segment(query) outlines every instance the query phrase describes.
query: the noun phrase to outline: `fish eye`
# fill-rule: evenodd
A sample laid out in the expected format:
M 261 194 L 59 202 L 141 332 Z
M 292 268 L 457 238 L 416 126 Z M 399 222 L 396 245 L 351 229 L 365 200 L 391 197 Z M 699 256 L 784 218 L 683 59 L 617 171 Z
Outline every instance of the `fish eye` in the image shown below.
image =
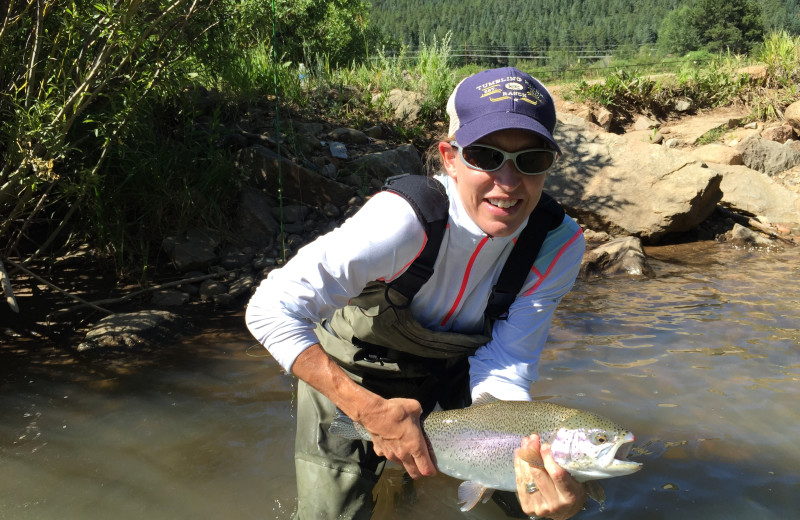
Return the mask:
M 607 442 L 608 442 L 608 436 L 604 433 L 598 433 L 593 436 L 592 440 L 595 445 L 603 444 Z

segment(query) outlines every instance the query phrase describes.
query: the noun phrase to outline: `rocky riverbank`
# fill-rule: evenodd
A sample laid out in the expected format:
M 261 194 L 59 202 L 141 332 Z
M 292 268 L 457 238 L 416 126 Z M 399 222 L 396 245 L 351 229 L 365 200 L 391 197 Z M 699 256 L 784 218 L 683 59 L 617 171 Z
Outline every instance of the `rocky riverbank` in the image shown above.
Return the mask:
M 4 323 L 1 333 L 9 338 L 46 337 L 57 330 L 67 334 L 77 350 L 150 346 L 194 321 L 186 317 L 209 312 L 240 312 L 257 282 L 308 242 L 333 228 L 350 215 L 393 174 L 425 174 L 422 149 L 400 139 L 386 126 L 372 125 L 361 128 L 344 128 L 317 121 L 281 121 L 281 136 L 268 112 L 253 111 L 247 114 L 220 144 L 235 150 L 238 166 L 248 181 L 241 192 L 232 236 L 222 236 L 198 227 L 166 239 L 161 247 L 169 262 L 154 282 L 145 287 L 120 286 L 110 273 L 95 289 L 82 288 L 77 273 L 92 261 L 88 252 L 78 252 L 55 262 L 41 278 L 33 271 L 19 275 L 24 281 L 16 291 L 23 318 Z M 800 243 L 800 140 L 800 104 L 787 109 L 784 122 L 742 124 L 747 112 L 730 107 L 697 114 L 683 104 L 669 121 L 660 121 L 648 114 L 630 114 L 624 126 L 605 110 L 560 101 L 557 137 L 566 153 L 557 170 L 548 177 L 546 188 L 586 230 L 588 245 L 581 276 L 614 275 L 651 276 L 645 246 L 688 240 L 721 240 L 735 247 L 761 248 L 792 247 Z M 393 95 L 397 117 L 414 117 L 414 95 L 398 92 Z M 57 294 L 46 282 L 65 291 L 57 297 L 33 302 L 45 293 Z M 705 143 L 710 132 L 718 138 Z

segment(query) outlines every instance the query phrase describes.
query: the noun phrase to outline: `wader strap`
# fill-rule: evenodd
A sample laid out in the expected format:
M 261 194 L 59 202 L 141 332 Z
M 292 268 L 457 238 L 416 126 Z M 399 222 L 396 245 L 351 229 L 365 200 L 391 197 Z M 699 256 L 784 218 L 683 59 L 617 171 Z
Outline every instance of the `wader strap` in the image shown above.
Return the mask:
M 521 233 L 504 266 L 496 284 L 493 288 L 485 312 L 486 318 L 492 320 L 503 320 L 507 318 L 508 309 L 521 289 L 548 233 L 560 225 L 564 219 L 565 211 L 549 194 L 542 193 L 540 200 L 529 218 L 528 223 Z
M 400 195 L 407 200 L 414 210 L 419 220 L 424 226 L 426 237 L 426 244 L 421 254 L 402 275 L 388 285 L 408 298 L 407 306 L 424 283 L 431 277 L 447 224 L 449 213 L 449 201 L 444 186 L 434 179 L 426 176 L 405 174 L 388 178 L 382 190 L 392 192 Z

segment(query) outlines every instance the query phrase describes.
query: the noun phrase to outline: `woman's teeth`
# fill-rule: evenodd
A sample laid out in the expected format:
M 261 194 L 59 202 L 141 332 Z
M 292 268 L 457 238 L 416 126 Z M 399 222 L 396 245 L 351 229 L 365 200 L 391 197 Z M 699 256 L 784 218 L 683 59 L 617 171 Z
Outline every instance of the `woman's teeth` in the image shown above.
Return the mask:
M 516 205 L 519 199 L 508 200 L 506 199 L 487 199 L 491 204 L 500 208 L 505 209 L 512 207 Z

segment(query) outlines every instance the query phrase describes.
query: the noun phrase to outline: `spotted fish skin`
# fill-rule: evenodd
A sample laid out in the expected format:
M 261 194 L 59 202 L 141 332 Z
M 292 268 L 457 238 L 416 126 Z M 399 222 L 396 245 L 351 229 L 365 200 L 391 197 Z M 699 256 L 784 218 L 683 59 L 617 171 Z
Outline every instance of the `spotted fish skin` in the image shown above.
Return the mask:
M 492 401 L 461 409 L 433 412 L 425 419 L 423 428 L 432 445 L 439 470 L 454 477 L 479 482 L 488 488 L 516 491 L 516 487 L 513 458 L 515 449 L 520 447 L 522 438 L 537 432 L 543 443 L 554 444 L 563 430 L 587 430 L 608 432 L 621 438 L 626 436 L 629 432 L 608 419 L 596 414 L 547 402 L 520 402 Z M 556 460 L 563 466 L 569 466 L 568 453 L 560 460 Z
M 641 464 L 617 458 L 626 456 L 634 439 L 633 434 L 609 419 L 594 413 L 547 402 L 500 401 L 488 396 L 483 396 L 468 408 L 432 412 L 424 420 L 423 429 L 430 441 L 439 471 L 465 481 L 459 490 L 460 501 L 466 504 L 461 510 L 469 510 L 480 499 L 488 497 L 487 490 L 495 489 L 516 491 L 514 464 L 514 450 L 520 447 L 522 438 L 537 433 L 543 443 L 550 443 L 554 460 L 580 482 L 629 474 L 641 469 Z M 330 430 L 334 434 L 369 440 L 369 435 L 359 424 L 354 424 L 345 416 L 334 420 Z

